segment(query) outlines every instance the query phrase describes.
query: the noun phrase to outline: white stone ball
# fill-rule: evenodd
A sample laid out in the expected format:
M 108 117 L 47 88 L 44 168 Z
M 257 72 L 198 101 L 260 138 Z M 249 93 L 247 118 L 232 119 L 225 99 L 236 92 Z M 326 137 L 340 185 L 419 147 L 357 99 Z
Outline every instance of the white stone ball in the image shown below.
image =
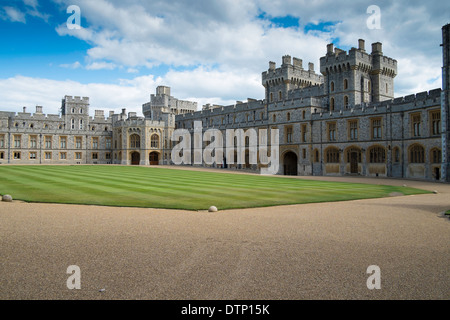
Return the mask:
M 12 200 L 13 200 L 11 195 L 3 195 L 2 197 L 2 201 L 7 202 L 12 202 Z

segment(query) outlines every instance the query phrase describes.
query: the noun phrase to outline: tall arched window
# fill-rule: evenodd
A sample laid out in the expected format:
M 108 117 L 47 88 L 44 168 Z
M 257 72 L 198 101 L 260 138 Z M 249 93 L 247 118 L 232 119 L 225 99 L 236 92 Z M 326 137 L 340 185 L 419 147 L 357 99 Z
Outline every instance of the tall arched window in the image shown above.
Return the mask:
M 348 96 L 344 96 L 344 104 L 345 108 L 348 108 L 349 103 L 349 99 Z
M 371 147 L 368 151 L 369 155 L 369 163 L 385 163 L 386 157 L 386 149 L 380 146 L 373 146 L 375 147 Z
M 151 148 L 159 148 L 159 139 L 158 135 L 155 134 L 151 136 Z
M 331 147 L 332 148 L 328 148 L 326 152 L 326 163 L 339 163 L 340 161 L 340 156 L 339 151 L 337 148 Z
M 364 93 L 365 90 L 364 85 L 364 77 L 361 77 L 360 89 L 361 91 L 361 103 L 365 102 L 365 98 Z
M 432 164 L 438 164 L 442 163 L 442 154 L 441 149 L 437 148 L 433 148 L 430 152 L 430 159 Z
M 316 163 L 320 162 L 319 150 L 315 149 L 314 152 L 314 162 Z
M 335 86 L 334 82 L 331 82 L 330 85 L 330 91 L 333 92 L 334 92 L 335 88 Z
M 130 136 L 130 147 L 133 148 L 140 148 L 140 136 L 136 134 L 134 134 Z
M 398 147 L 394 147 L 393 152 L 393 162 L 395 163 L 399 163 L 401 159 L 400 148 Z
M 334 111 L 335 109 L 335 100 L 336 99 L 332 98 L 330 100 L 330 111 Z
M 348 89 L 348 80 L 346 79 L 344 79 L 344 90 Z
M 290 121 L 291 119 L 291 114 L 289 113 L 287 113 L 287 121 Z
M 425 161 L 424 153 L 425 155 L 424 148 L 420 145 L 416 144 L 411 147 L 410 150 L 409 155 L 410 153 L 410 163 L 424 163 Z

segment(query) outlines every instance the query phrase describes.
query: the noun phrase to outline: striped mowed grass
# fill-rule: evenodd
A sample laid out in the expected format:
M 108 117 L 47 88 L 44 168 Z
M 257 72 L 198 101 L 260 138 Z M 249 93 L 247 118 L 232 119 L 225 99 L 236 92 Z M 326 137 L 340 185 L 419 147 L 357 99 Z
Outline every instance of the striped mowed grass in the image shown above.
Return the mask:
M 209 171 L 180 170 L 167 168 L 149 167 L 87 165 L 83 166 L 42 166 L 0 166 L 0 194 L 11 194 L 13 199 L 29 202 L 75 204 L 129 207 L 139 207 L 196 210 L 206 210 L 211 206 L 215 206 L 221 210 L 228 209 L 339 201 L 386 197 L 393 193 L 400 193 L 407 195 L 430 193 L 427 191 L 404 187 L 295 179 L 280 177 L 213 172 Z

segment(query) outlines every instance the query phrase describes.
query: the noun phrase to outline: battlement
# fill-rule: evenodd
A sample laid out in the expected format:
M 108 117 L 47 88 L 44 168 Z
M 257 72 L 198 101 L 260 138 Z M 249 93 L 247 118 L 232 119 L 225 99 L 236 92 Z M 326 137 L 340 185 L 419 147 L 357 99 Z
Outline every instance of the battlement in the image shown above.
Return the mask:
M 89 97 L 85 97 L 75 96 L 76 97 L 70 96 L 65 96 L 64 100 L 65 100 L 66 103 L 74 103 L 89 104 Z
M 282 64 L 280 68 L 276 68 L 276 63 L 272 62 L 269 62 L 269 70 L 262 73 L 262 82 L 264 86 L 266 86 L 271 83 L 283 82 L 290 83 L 294 83 L 300 86 L 305 86 L 314 85 L 318 84 L 323 83 L 323 77 L 315 72 L 314 65 L 312 62 L 308 63 L 308 69 L 303 68 L 303 60 L 295 57 L 292 59 L 290 55 L 286 55 L 282 57 Z
M 6 115 L 13 120 L 45 120 L 58 121 L 62 120 L 61 116 L 57 114 L 52 114 L 34 113 L 35 114 L 24 112 L 2 112 L 2 114 Z
M 175 114 L 192 112 L 197 110 L 197 102 L 188 101 L 180 100 L 170 96 L 170 87 L 162 86 L 158 86 L 156 90 L 156 94 L 150 94 L 150 101 L 142 105 L 142 109 L 143 113 L 146 118 L 154 118 L 156 119 L 161 117 L 163 113 L 171 113 Z
M 359 104 L 347 109 L 336 109 L 336 111 L 317 112 L 313 113 L 312 120 L 322 120 L 335 119 L 341 117 L 352 117 L 372 115 L 380 115 L 389 112 L 404 112 L 436 106 L 440 108 L 441 89 L 435 89 L 428 92 L 423 92 L 406 96 L 374 103 L 367 103 Z
M 318 108 L 322 108 L 322 99 L 317 97 L 309 96 L 308 97 L 304 97 L 295 99 L 288 100 L 281 102 L 276 102 L 269 104 L 269 111 L 280 110 L 284 108 L 292 109 L 293 108 L 300 108 L 309 107 Z
M 264 101 L 262 100 L 249 99 L 249 101 L 245 102 L 237 101 L 237 103 L 233 105 L 225 106 L 218 106 L 215 108 L 203 109 L 199 111 L 177 115 L 176 117 L 176 121 L 185 120 L 193 120 L 200 119 L 203 117 L 207 117 L 221 115 L 226 115 L 231 114 L 248 111 L 259 110 L 264 107 Z
M 151 120 L 147 118 L 143 117 L 138 117 L 134 115 L 136 114 L 131 114 L 131 117 L 125 118 L 127 119 L 122 119 L 116 118 L 113 122 L 114 127 L 146 127 L 159 127 L 163 128 L 167 125 L 165 121 L 159 121 Z
M 353 47 L 349 52 L 347 52 L 338 48 L 334 48 L 334 44 L 329 44 L 327 47 L 327 54 L 320 58 L 320 72 L 324 75 L 340 72 L 341 70 L 348 71 L 354 69 L 362 70 L 367 72 L 380 71 L 385 74 L 394 77 L 397 75 L 397 60 L 384 56 L 382 50 L 382 44 L 378 42 L 372 44 L 372 53 L 367 53 L 365 49 L 365 41 L 360 38 L 358 49 Z

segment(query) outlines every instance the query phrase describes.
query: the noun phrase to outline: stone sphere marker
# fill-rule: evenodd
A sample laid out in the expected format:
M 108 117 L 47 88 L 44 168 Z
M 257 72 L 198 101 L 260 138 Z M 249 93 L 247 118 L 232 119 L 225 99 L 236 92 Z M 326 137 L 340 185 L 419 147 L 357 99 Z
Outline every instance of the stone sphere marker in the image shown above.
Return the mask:
M 213 206 L 211 206 L 208 211 L 211 212 L 218 212 L 218 211 L 217 207 Z
M 13 200 L 11 195 L 3 195 L 2 197 L 2 201 L 7 202 L 12 202 L 12 200 Z

